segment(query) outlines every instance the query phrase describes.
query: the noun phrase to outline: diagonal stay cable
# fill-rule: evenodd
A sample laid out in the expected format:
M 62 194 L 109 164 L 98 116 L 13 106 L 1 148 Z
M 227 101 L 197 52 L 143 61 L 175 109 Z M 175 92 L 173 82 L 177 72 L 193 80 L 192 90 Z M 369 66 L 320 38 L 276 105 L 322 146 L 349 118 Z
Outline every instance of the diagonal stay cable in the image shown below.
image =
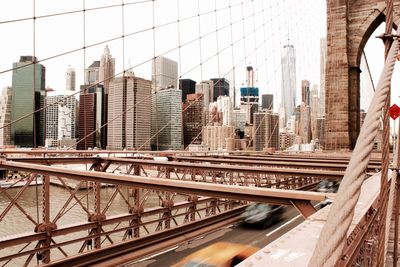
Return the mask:
M 15 123 L 31 116 L 36 113 L 46 109 L 51 106 L 61 103 L 66 99 L 70 98 L 80 93 L 87 91 L 88 89 L 98 85 L 105 81 L 122 74 L 126 72 L 134 69 L 147 63 L 151 62 L 154 58 L 150 58 L 141 62 L 118 73 L 110 77 L 106 77 L 103 81 L 99 81 L 95 83 L 89 85 L 85 85 L 82 89 L 70 95 L 63 97 L 56 101 L 32 112 L 24 115 L 19 118 L 12 121 L 0 127 L 0 129 L 7 127 Z M 182 44 L 181 47 L 187 46 L 194 42 L 198 41 L 198 40 L 214 33 L 215 33 L 215 29 L 199 37 Z M 175 47 L 158 55 L 158 57 L 170 53 L 175 50 L 179 49 L 179 47 Z M 36 61 L 36 62 L 24 65 L 23 67 L 26 67 L 30 65 L 36 64 L 50 59 L 49 57 L 45 59 Z M 95 45 L 89 45 L 82 48 L 80 48 L 72 51 L 76 52 L 83 49 L 84 50 Z M 209 58 L 202 62 L 202 64 L 212 59 L 215 55 Z M 18 67 L 0 73 L 1 74 L 5 72 L 14 70 L 22 67 Z M 242 19 L 240 19 L 233 23 L 238 23 L 242 21 Z M 219 28 L 221 30 L 228 27 L 230 25 Z M 70 52 L 66 52 L 61 54 L 64 55 L 68 54 Z M 102 44 L 106 43 L 108 41 L 99 42 Z M 220 51 L 221 52 L 227 49 L 227 47 Z M 152 27 L 146 30 L 154 29 Z M 235 42 L 236 43 L 242 39 L 240 39 Z M 251 17 L 249 15 L 246 19 Z M 54 58 L 58 56 L 50 57 Z M 123 37 L 118 37 L 118 39 Z M 99 43 L 95 44 L 98 45 Z

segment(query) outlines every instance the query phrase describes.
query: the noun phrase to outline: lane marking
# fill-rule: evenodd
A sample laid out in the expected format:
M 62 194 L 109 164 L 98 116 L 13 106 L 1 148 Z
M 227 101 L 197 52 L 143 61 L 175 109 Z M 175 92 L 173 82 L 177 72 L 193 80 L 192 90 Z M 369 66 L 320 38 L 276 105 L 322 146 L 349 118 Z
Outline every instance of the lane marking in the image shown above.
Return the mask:
M 277 232 L 289 224 L 290 224 L 294 221 L 300 217 L 302 216 L 300 215 L 298 215 L 292 219 L 289 221 L 288 221 L 282 225 L 272 231 L 265 235 L 267 237 L 268 237 Z
M 282 225 L 272 231 L 267 234 L 266 233 L 266 237 L 268 237 L 280 230 L 289 224 L 296 220 L 300 217 L 301 217 L 303 216 L 299 214 L 299 215 L 296 216 L 289 221 L 288 221 Z M 316 208 L 321 205 L 321 202 L 314 205 L 314 208 Z

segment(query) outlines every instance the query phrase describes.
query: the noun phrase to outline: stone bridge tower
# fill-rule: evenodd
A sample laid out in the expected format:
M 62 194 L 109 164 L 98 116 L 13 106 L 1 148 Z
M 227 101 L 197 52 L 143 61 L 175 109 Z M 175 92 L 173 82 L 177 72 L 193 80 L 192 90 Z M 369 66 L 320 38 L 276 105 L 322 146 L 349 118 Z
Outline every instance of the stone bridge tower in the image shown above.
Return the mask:
M 372 34 L 381 23 L 385 21 L 385 9 L 386 5 L 384 0 L 327 0 L 327 23 L 328 27 L 327 44 L 327 62 L 325 78 L 326 80 L 326 96 L 325 101 L 326 111 L 326 149 L 330 150 L 341 149 L 353 149 L 355 145 L 360 129 L 360 63 L 363 50 L 368 40 Z M 396 25 L 399 21 L 400 9 L 400 0 L 394 0 L 394 21 Z M 383 59 L 383 48 L 382 50 L 382 61 Z

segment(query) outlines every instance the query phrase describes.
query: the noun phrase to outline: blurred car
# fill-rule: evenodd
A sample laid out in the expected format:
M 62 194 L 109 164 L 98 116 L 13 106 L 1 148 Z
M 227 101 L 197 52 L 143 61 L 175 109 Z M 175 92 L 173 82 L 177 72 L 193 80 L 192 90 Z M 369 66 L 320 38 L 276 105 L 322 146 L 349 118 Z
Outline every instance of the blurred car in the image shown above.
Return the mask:
M 266 228 L 282 220 L 283 219 L 284 207 L 277 205 L 266 204 L 260 203 L 256 203 L 247 207 L 241 215 L 242 223 L 249 225 L 253 225 L 261 227 Z
M 227 267 L 235 266 L 236 265 L 259 250 L 259 248 L 240 244 L 225 242 L 218 242 L 191 254 L 183 259 L 172 267 L 192 267 L 196 266 L 207 267 L 214 267 L 218 266 Z
M 318 183 L 315 189 L 316 192 L 329 193 L 336 193 L 338 189 L 339 185 L 336 181 L 323 180 Z
M 321 204 L 320 208 L 324 208 L 324 207 L 332 204 L 333 202 L 333 200 L 328 198 L 326 199 L 325 200 L 321 202 Z

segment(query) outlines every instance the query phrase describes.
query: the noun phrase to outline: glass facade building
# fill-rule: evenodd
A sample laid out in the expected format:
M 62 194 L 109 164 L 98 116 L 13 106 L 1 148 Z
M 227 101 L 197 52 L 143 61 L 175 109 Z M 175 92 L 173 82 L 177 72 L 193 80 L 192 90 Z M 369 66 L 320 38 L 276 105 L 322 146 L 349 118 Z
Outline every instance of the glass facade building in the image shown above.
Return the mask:
M 182 106 L 181 102 L 182 92 L 178 89 L 171 88 L 158 91 L 158 92 L 152 95 L 152 112 L 151 123 L 152 145 L 155 150 L 178 150 L 182 149 Z
M 32 56 L 21 56 L 20 61 L 13 64 L 12 87 L 12 96 L 11 119 L 13 121 L 18 119 L 39 109 L 44 106 L 45 90 L 45 68 L 43 65 L 35 63 L 37 60 Z M 11 141 L 13 145 L 21 147 L 36 147 L 44 145 L 44 112 L 36 112 L 36 113 L 12 124 L 11 127 Z
M 212 101 L 215 102 L 219 96 L 229 96 L 229 88 L 230 88 L 228 79 L 222 78 L 214 78 L 210 80 L 213 82 L 212 97 Z
M 295 50 L 293 45 L 285 45 L 282 52 L 281 62 L 282 70 L 282 84 L 281 105 L 284 109 L 285 115 L 285 124 L 290 119 L 294 111 L 296 103 L 296 63 Z

